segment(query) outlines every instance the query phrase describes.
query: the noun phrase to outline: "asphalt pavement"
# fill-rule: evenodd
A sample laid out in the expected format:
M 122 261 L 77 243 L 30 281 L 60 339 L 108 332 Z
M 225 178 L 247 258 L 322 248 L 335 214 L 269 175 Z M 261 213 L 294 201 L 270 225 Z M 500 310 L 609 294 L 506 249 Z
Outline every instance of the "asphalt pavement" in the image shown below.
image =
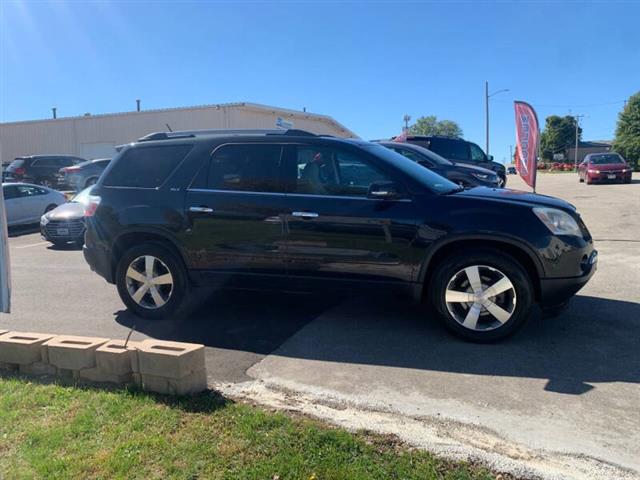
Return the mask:
M 631 185 L 584 185 L 572 174 L 541 174 L 538 192 L 561 197 L 576 205 L 592 233 L 600 254 L 597 274 L 558 319 L 541 319 L 537 313 L 523 330 L 510 339 L 494 345 L 473 345 L 451 337 L 419 308 L 400 297 L 336 298 L 253 291 L 216 292 L 192 317 L 157 323 L 142 321 L 125 312 L 115 289 L 89 270 L 77 248 L 58 249 L 42 241 L 37 233 L 24 229 L 11 232 L 10 246 L 13 282 L 13 312 L 0 317 L 0 328 L 125 338 L 134 327 L 133 338 L 151 337 L 205 343 L 210 383 L 229 394 L 249 397 L 262 403 L 312 414 L 350 428 L 365 428 L 398 435 L 406 441 L 455 458 L 477 457 L 498 469 L 526 475 L 536 474 L 551 478 L 635 478 L 640 470 L 640 199 L 640 177 L 636 174 Z M 519 179 L 509 175 L 509 186 L 527 189 Z

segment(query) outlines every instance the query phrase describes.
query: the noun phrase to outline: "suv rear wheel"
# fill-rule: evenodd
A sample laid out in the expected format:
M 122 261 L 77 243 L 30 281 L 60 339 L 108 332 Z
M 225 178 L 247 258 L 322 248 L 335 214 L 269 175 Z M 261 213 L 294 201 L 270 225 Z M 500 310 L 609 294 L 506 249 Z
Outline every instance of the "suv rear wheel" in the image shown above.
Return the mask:
M 533 287 L 530 277 L 518 261 L 509 255 L 489 249 L 478 249 L 448 257 L 439 264 L 432 278 L 431 287 L 431 301 L 446 327 L 459 336 L 474 342 L 488 342 L 497 340 L 513 334 L 524 325 L 531 314 L 533 301 Z
M 116 275 L 116 281 L 119 294 L 122 300 L 130 311 L 141 317 L 151 319 L 161 319 L 169 317 L 178 313 L 186 303 L 189 288 L 188 279 L 185 268 L 179 258 L 168 249 L 160 245 L 150 243 L 133 247 L 125 252 L 118 263 Z

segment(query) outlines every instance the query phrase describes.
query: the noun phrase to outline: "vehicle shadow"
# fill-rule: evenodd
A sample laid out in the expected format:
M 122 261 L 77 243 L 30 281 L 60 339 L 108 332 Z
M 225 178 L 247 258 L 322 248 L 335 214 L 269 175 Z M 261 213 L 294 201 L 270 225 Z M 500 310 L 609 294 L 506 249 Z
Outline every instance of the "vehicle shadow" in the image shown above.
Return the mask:
M 606 382 L 623 382 L 640 383 L 640 304 L 585 296 L 576 296 L 567 311 L 554 319 L 542 319 L 538 313 L 516 336 L 498 343 L 482 345 L 469 343 L 452 336 L 419 307 L 401 299 L 391 297 L 357 298 L 341 303 L 319 301 L 315 296 L 281 296 L 253 293 L 238 297 L 238 292 L 217 295 L 192 317 L 175 322 L 143 322 L 125 312 L 118 313 L 117 321 L 130 327 L 135 320 L 137 330 L 156 338 L 202 343 L 209 346 L 305 359 L 481 375 L 523 377 L 547 379 L 545 390 L 568 394 L 582 394 L 594 388 L 589 383 Z
M 52 243 L 46 247 L 48 249 L 46 250 L 61 251 L 80 251 L 83 249 L 83 245 L 73 242 L 69 243 L 63 244 L 54 244 Z
M 9 238 L 13 238 L 40 232 L 40 226 L 37 222 L 36 224 L 23 225 L 8 227 L 8 234 Z

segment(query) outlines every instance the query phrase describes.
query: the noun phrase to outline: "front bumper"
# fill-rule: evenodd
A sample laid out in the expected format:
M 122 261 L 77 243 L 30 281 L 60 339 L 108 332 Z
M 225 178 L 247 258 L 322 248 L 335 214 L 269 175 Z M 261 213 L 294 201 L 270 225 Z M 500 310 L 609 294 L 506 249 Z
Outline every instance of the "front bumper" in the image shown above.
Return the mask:
M 556 278 L 543 278 L 540 280 L 541 292 L 541 306 L 543 310 L 552 310 L 564 306 L 572 296 L 576 294 L 591 278 L 594 275 L 597 268 L 598 252 L 593 250 L 583 268 L 584 273 L 578 277 Z
M 112 267 L 110 257 L 107 252 L 98 247 L 92 245 L 90 246 L 85 244 L 83 247 L 83 254 L 85 259 L 91 270 L 95 272 L 102 277 L 109 283 L 115 283 L 115 279 L 113 277 Z
M 587 173 L 588 180 L 591 182 L 597 182 L 601 183 L 608 182 L 621 182 L 630 181 L 632 176 L 632 171 L 624 172 L 610 172 L 602 171 L 599 173 Z

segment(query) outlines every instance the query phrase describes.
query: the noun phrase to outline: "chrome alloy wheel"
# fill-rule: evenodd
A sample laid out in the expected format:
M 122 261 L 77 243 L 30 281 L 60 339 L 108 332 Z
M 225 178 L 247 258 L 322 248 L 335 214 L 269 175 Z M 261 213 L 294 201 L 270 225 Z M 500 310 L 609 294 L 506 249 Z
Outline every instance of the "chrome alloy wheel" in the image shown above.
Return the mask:
M 138 257 L 131 262 L 126 272 L 125 280 L 127 290 L 134 302 L 140 306 L 147 309 L 157 309 L 165 305 L 170 298 L 173 291 L 174 282 L 172 274 L 166 264 L 156 257 L 148 255 Z
M 505 274 L 495 268 L 483 265 L 471 265 L 456 273 L 448 282 L 445 294 L 446 307 L 453 318 L 464 327 L 476 331 L 486 331 L 496 329 L 509 321 L 515 311 L 516 303 L 516 292 L 513 284 Z

